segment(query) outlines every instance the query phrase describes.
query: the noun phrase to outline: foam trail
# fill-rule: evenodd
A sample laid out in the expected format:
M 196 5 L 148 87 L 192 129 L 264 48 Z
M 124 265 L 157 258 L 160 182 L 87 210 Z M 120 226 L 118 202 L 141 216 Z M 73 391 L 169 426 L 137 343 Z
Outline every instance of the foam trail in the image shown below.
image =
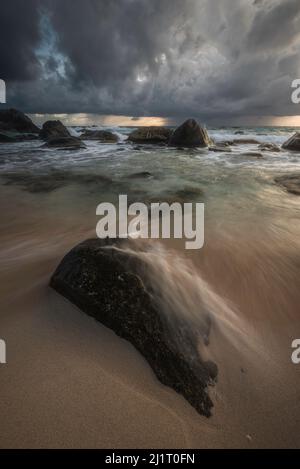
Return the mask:
M 261 358 L 265 355 L 262 344 L 260 344 L 254 332 L 250 330 L 249 325 L 225 299 L 219 296 L 202 276 L 193 264 L 175 251 L 166 249 L 162 243 L 148 243 L 140 245 L 138 240 L 133 240 L 125 248 L 112 247 L 112 249 L 120 250 L 140 259 L 146 267 L 147 286 L 150 290 L 154 300 L 158 305 L 161 311 L 165 316 L 170 331 L 176 335 L 179 327 L 191 327 L 199 335 L 199 352 L 209 357 L 208 339 L 210 332 L 215 332 L 240 353 L 245 353 L 261 363 Z

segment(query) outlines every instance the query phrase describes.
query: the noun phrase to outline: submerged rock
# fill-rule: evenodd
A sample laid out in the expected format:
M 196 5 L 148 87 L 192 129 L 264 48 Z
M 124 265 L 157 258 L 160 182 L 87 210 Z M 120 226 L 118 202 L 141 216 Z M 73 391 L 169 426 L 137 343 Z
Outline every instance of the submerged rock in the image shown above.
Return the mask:
M 116 143 L 120 140 L 119 139 L 117 135 L 109 131 L 103 130 L 85 130 L 80 136 L 81 139 L 92 140 L 96 140 L 102 143 Z
M 206 147 L 212 144 L 212 142 L 208 135 L 207 131 L 203 128 L 193 119 L 188 119 L 180 126 L 175 130 L 170 139 L 169 143 L 171 146 L 182 147 Z
M 148 144 L 167 144 L 172 134 L 172 130 L 168 128 L 164 127 L 153 126 L 151 127 L 141 127 L 137 129 L 130 133 L 128 137 L 128 141 L 135 143 Z
M 213 146 L 209 147 L 209 151 L 216 152 L 225 152 L 227 153 L 232 151 L 230 147 L 231 146 L 225 145 L 216 145 L 218 146 Z
M 133 173 L 126 177 L 129 179 L 151 179 L 153 178 L 153 174 L 147 171 L 143 171 L 135 173 Z
M 217 147 L 218 146 L 225 147 L 229 147 L 233 145 L 234 145 L 234 141 L 232 140 L 222 140 L 224 141 L 216 142 Z
M 57 170 L 52 170 L 48 172 L 40 174 L 36 172 L 26 171 L 7 173 L 3 176 L 7 185 L 14 184 L 31 193 L 48 193 L 71 184 L 93 185 L 97 188 L 111 188 L 113 184 L 113 180 L 105 175 L 63 171 Z
M 288 150 L 300 152 L 300 132 L 296 132 L 295 134 L 282 145 L 282 148 Z
M 204 194 L 203 190 L 199 187 L 193 186 L 186 186 L 182 188 L 175 191 L 166 191 L 161 193 L 156 196 L 152 196 L 145 199 L 147 206 L 150 207 L 154 203 L 168 203 L 170 206 L 174 203 L 178 203 L 183 206 L 184 203 L 189 203 L 198 200 L 203 200 Z
M 11 142 L 16 142 L 17 140 L 13 137 L 6 133 L 2 132 L 0 132 L 0 142 L 8 143 Z
M 72 149 L 76 150 L 77 149 L 85 148 L 85 146 L 83 142 L 78 138 L 76 137 L 71 136 L 67 137 L 56 137 L 48 139 L 45 145 L 45 146 L 50 147 L 60 148 L 63 149 L 68 149 L 66 150 Z
M 15 109 L 7 109 L 5 110 L 0 110 L 0 130 L 7 131 L 22 133 L 39 133 L 39 128 L 33 123 L 31 119 L 22 112 Z
M 250 145 L 258 145 L 261 143 L 258 140 L 249 138 L 250 139 L 235 139 L 231 141 L 231 145 L 243 145 L 241 144 Z
M 192 201 L 198 197 L 201 196 L 201 198 L 204 194 L 204 193 L 202 189 L 198 187 L 189 186 L 185 186 L 185 187 L 175 192 L 174 197 L 174 198 L 178 197 L 179 200 L 182 200 L 187 203 Z
M 280 152 L 281 150 L 279 146 L 273 143 L 263 143 L 258 146 L 259 150 L 264 151 L 276 152 Z
M 208 385 L 214 384 L 217 374 L 217 367 L 214 363 L 201 361 L 198 351 L 198 333 L 187 325 L 183 319 L 178 323 L 176 339 L 169 328 L 168 323 L 164 315 L 159 309 L 152 291 L 147 280 L 147 265 L 139 258 L 121 249 L 126 245 L 124 240 L 108 240 L 90 239 L 73 248 L 64 258 L 53 275 L 50 283 L 51 287 L 71 301 L 83 311 L 113 330 L 116 334 L 132 343 L 135 347 L 146 359 L 161 382 L 183 395 L 198 412 L 206 416 L 210 416 L 213 405 L 212 401 L 208 394 Z M 207 326 L 208 332 L 210 325 L 209 320 Z
M 241 156 L 245 157 L 256 158 L 262 158 L 264 157 L 262 153 L 258 152 L 244 152 L 246 153 L 242 153 Z
M 298 174 L 284 175 L 275 178 L 275 182 L 283 187 L 289 192 L 296 195 L 300 195 L 300 173 Z
M 37 134 L 28 133 L 24 133 L 7 131 L 0 131 L 0 142 L 11 143 L 20 142 L 30 140 L 34 140 L 38 139 L 38 138 Z
M 42 128 L 40 132 L 40 138 L 47 140 L 59 137 L 71 137 L 71 135 L 67 128 L 63 125 L 61 121 L 57 120 L 52 120 L 54 121 L 47 121 L 44 123 Z

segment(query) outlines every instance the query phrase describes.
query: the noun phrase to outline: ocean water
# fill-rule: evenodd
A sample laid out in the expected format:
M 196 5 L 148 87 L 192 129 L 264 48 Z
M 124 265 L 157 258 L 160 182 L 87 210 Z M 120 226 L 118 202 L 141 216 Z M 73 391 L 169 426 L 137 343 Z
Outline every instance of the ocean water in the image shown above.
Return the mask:
M 30 342 L 50 358 L 36 370 L 42 374 L 53 366 L 48 352 L 55 343 L 42 343 L 48 329 L 64 337 L 72 322 L 69 318 L 61 327 L 57 311 L 69 311 L 64 301 L 49 293 L 49 279 L 59 261 L 73 246 L 87 238 L 96 236 L 96 207 L 100 202 L 109 201 L 117 203 L 119 194 L 128 194 L 129 201 L 176 200 L 185 194 L 189 202 L 203 202 L 205 206 L 205 246 L 197 251 L 186 251 L 181 240 L 151 241 L 141 250 L 136 244 L 136 255 L 141 256 L 149 264 L 152 284 L 161 305 L 161 313 L 167 315 L 172 333 L 173 315 L 179 315 L 193 326 L 201 328 L 203 315 L 209 313 L 212 319 L 210 345 L 199 347 L 203 358 L 215 361 L 219 368 L 219 384 L 211 392 L 216 408 L 215 415 L 226 415 L 221 427 L 227 429 L 225 421 L 235 426 L 233 441 L 240 445 L 241 432 L 257 435 L 256 443 L 299 444 L 298 432 L 293 432 L 293 418 L 300 418 L 294 390 L 299 389 L 299 373 L 290 360 L 292 339 L 300 337 L 299 303 L 300 245 L 300 198 L 274 183 L 275 176 L 300 172 L 300 154 L 286 151 L 276 152 L 262 151 L 263 157 L 257 158 L 244 153 L 258 151 L 258 144 L 241 144 L 232 146 L 232 152 L 210 152 L 205 149 L 184 149 L 130 144 L 126 140 L 131 128 L 108 128 L 120 136 L 118 144 L 104 144 L 86 140 L 86 148 L 78 151 L 46 149 L 41 141 L 0 144 L 0 208 L 1 214 L 0 243 L 0 336 L 8 337 L 13 365 L 7 369 L 8 379 L 5 394 L 7 402 L 17 393 L 20 362 L 21 341 L 24 357 Z M 207 129 L 215 141 L 252 138 L 259 142 L 282 144 L 295 132 L 294 128 L 238 128 Z M 34 418 L 36 433 L 40 433 L 40 412 Z M 73 126 L 69 131 L 79 136 L 82 128 Z M 13 416 L 3 407 L 7 423 Z M 30 382 L 26 394 L 35 396 Z M 10 438 L 15 438 L 17 430 L 13 426 Z M 42 321 L 44 335 L 40 337 L 39 326 Z M 284 416 L 278 411 L 283 405 L 286 410 Z M 31 441 L 24 429 L 24 441 Z M 56 380 L 60 382 L 61 376 L 57 370 Z M 76 347 L 65 353 L 75 354 Z M 19 328 L 19 336 L 15 334 L 16 323 Z M 65 387 L 58 391 L 64 395 Z
M 135 145 L 126 142 L 127 136 L 132 128 L 108 128 L 120 136 L 118 144 L 103 144 L 93 141 L 86 141 L 86 149 L 73 151 L 43 148 L 43 142 L 37 141 L 0 145 L 0 177 L 1 189 L 19 193 L 22 200 L 30 195 L 32 200 L 54 205 L 57 209 L 56 201 L 70 213 L 84 206 L 88 212 L 94 212 L 97 204 L 103 201 L 116 201 L 119 194 L 128 194 L 130 201 L 146 202 L 152 198 L 172 200 L 178 192 L 191 190 L 195 192 L 192 202 L 198 200 L 206 204 L 206 219 L 221 223 L 226 216 L 228 223 L 238 220 L 249 217 L 254 211 L 257 216 L 287 216 L 293 210 L 298 213 L 298 199 L 294 196 L 288 195 L 279 187 L 274 184 L 274 176 L 299 171 L 300 158 L 298 154 L 286 151 L 276 152 L 263 151 L 263 158 L 257 158 L 243 154 L 258 151 L 258 145 L 234 145 L 231 152 L 212 152 L 200 149 L 179 149 L 159 146 Z M 269 142 L 281 145 L 296 130 L 289 128 L 223 128 L 221 129 L 209 129 L 209 133 L 216 143 L 226 140 L 253 138 L 259 142 Z M 149 177 L 131 178 L 138 172 L 150 172 Z M 83 128 L 73 127 L 69 129 L 73 135 L 79 135 Z M 204 192 L 201 197 L 196 195 L 200 189 Z
M 163 193 L 174 190 L 179 190 L 185 185 L 198 185 L 206 189 L 206 195 L 213 194 L 217 197 L 218 191 L 229 190 L 234 193 L 233 181 L 239 187 L 245 189 L 260 183 L 263 178 L 267 184 L 260 189 L 271 184 L 273 175 L 299 170 L 299 155 L 285 151 L 278 153 L 264 151 L 261 159 L 242 155 L 245 153 L 259 151 L 256 145 L 232 145 L 232 152 L 211 152 L 200 149 L 177 149 L 166 147 L 139 145 L 134 145 L 126 142 L 127 135 L 133 128 L 107 128 L 119 136 L 119 144 L 100 144 L 94 141 L 86 141 L 86 149 L 77 151 L 60 150 L 44 148 L 42 141 L 35 141 L 11 144 L 0 144 L 0 175 L 2 184 L 15 184 L 25 190 L 34 191 L 34 188 L 26 187 L 26 177 L 32 176 L 36 180 L 43 182 L 43 178 L 47 176 L 59 179 L 59 172 L 68 173 L 71 181 L 72 175 L 96 175 L 108 177 L 128 191 L 140 189 L 146 193 Z M 254 139 L 261 143 L 269 142 L 280 145 L 295 132 L 293 128 L 252 128 L 248 129 L 224 128 L 220 129 L 209 129 L 209 133 L 216 143 L 226 140 L 243 139 Z M 147 180 L 124 183 L 125 179 L 135 173 L 145 171 L 151 172 L 152 176 Z M 79 135 L 83 128 L 73 127 L 69 129 L 73 135 Z M 115 188 L 111 187 L 109 192 L 113 193 Z M 35 189 L 42 194 L 46 191 Z M 100 127 L 86 127 L 95 129 Z M 98 190 L 101 195 L 100 184 Z
M 275 257 L 280 249 L 288 252 L 288 258 L 296 260 L 299 244 L 299 232 L 300 198 L 288 193 L 274 182 L 275 176 L 297 172 L 300 168 L 300 154 L 285 151 L 277 152 L 263 151 L 260 159 L 244 153 L 259 151 L 258 144 L 233 144 L 231 152 L 211 152 L 205 149 L 181 149 L 151 145 L 135 145 L 127 142 L 127 136 L 133 128 L 117 127 L 108 129 L 119 135 L 118 144 L 104 144 L 94 141 L 86 141 L 86 148 L 81 150 L 62 150 L 45 148 L 41 140 L 0 145 L 0 172 L 2 219 L 1 233 L 5 242 L 2 246 L 2 260 L 10 264 L 12 251 L 18 263 L 18 255 L 24 257 L 24 246 L 32 246 L 31 251 L 26 251 L 26 255 L 38 255 L 33 240 L 42 238 L 42 253 L 55 244 L 71 247 L 73 240 L 80 241 L 88 236 L 95 236 L 95 228 L 97 223 L 96 208 L 99 203 L 110 201 L 117 204 L 119 194 L 127 194 L 129 202 L 174 201 L 184 198 L 184 202 L 201 202 L 205 204 L 205 247 L 196 253 L 185 250 L 183 244 L 173 240 L 171 248 L 176 248 L 185 259 L 192 259 L 205 278 L 205 267 L 215 271 L 214 278 L 207 277 L 213 290 L 228 296 L 227 288 L 233 289 L 233 278 L 239 275 L 246 258 L 258 256 L 257 267 L 264 279 L 278 270 L 276 265 L 266 261 L 262 263 L 263 257 Z M 291 128 L 234 128 L 208 129 L 210 136 L 218 143 L 225 140 L 244 139 L 254 139 L 262 143 L 274 143 L 280 146 L 296 130 Z M 230 265 L 228 274 L 217 282 L 222 255 Z M 286 272 L 275 272 L 283 284 L 296 266 L 285 265 Z M 80 135 L 83 129 L 73 126 L 70 130 L 73 135 Z M 215 259 L 215 254 L 220 251 L 221 259 Z M 254 272 L 252 266 L 246 277 Z M 271 279 L 268 288 L 274 288 Z M 293 311 L 296 305 L 290 304 Z M 227 258 L 229 252 L 232 262 Z M 249 298 L 254 294 L 249 291 Z M 177 287 L 173 284 L 174 293 Z

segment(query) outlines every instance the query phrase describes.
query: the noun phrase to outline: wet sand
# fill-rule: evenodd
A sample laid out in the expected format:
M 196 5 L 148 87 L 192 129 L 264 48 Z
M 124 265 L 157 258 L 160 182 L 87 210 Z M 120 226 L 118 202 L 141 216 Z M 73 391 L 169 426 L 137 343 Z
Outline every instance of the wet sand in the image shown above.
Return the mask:
M 299 447 L 300 410 L 298 404 L 300 384 L 300 366 L 291 364 L 291 341 L 300 336 L 299 299 L 299 225 L 297 221 L 280 230 L 277 223 L 253 226 L 224 224 L 223 229 L 209 221 L 205 247 L 197 253 L 185 252 L 186 256 L 191 257 L 202 278 L 224 299 L 234 313 L 230 327 L 224 324 L 221 317 L 212 328 L 207 355 L 218 363 L 219 377 L 217 385 L 209 390 L 214 402 L 213 417 L 208 419 L 199 415 L 181 396 L 159 383 L 143 357 L 128 343 L 100 324 L 88 317 L 48 287 L 49 278 L 64 254 L 79 241 L 94 235 L 94 213 L 86 213 L 83 223 L 84 204 L 70 212 L 66 209 L 54 210 L 57 193 L 49 200 L 19 191 L 11 187 L 1 187 L 1 216 L 0 255 L 1 274 L 0 295 L 1 300 L 0 335 L 7 343 L 7 365 L 0 365 L 0 447 L 29 448 L 62 448 L 89 447 L 132 448 Z M 174 242 L 171 249 L 181 248 Z

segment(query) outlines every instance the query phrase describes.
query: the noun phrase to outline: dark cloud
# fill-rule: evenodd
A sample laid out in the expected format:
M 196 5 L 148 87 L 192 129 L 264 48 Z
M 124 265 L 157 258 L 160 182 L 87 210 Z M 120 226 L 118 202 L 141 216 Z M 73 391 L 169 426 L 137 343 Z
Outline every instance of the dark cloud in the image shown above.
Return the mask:
M 250 31 L 248 38 L 247 44 L 249 48 L 257 48 L 265 51 L 269 48 L 273 50 L 278 47 L 280 49 L 285 46 L 288 46 L 299 37 L 300 25 L 300 4 L 299 0 L 286 0 L 279 2 L 275 2 L 274 6 L 270 8 L 261 9 L 256 15 L 253 22 L 253 26 Z
M 0 75 L 8 80 L 8 103 L 29 112 L 50 113 L 77 112 L 147 116 L 198 116 L 204 120 L 224 119 L 248 115 L 287 115 L 300 113 L 290 101 L 291 81 L 299 75 L 300 15 L 300 4 L 298 0 L 212 0 L 32 0 L 10 0 L 2 9 L 0 24 Z M 2 46 L 5 40 L 9 47 Z
M 35 55 L 35 48 L 38 46 L 40 38 L 39 29 L 39 1 L 35 0 L 9 0 L 11 1 L 1 2 L 0 11 L 0 68 L 1 78 L 9 82 L 14 81 L 34 79 L 38 73 L 38 62 Z

